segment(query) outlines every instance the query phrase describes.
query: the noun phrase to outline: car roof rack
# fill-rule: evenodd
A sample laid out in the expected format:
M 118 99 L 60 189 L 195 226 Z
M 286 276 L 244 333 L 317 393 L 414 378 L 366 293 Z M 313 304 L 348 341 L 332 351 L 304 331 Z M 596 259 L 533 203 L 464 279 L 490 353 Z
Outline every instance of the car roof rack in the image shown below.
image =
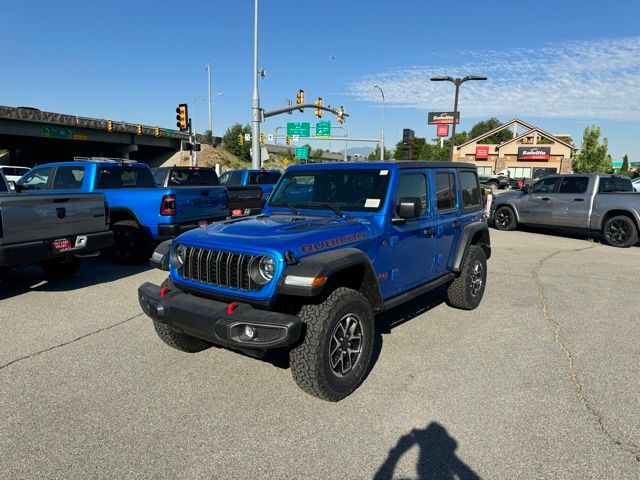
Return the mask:
M 98 162 L 121 163 L 138 163 L 134 160 L 120 158 L 102 157 L 74 157 L 74 161 L 85 161 Z

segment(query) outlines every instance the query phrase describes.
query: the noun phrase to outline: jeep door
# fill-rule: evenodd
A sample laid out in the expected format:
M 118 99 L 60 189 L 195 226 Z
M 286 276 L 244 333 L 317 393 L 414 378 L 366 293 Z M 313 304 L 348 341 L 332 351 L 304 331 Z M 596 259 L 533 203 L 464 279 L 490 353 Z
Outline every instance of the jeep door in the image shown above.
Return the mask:
M 428 179 L 426 172 L 418 170 L 402 170 L 399 176 L 395 199 L 393 216 L 397 217 L 391 223 L 390 245 L 391 249 L 391 261 L 390 284 L 393 292 L 403 291 L 426 282 L 433 277 L 434 258 L 436 254 L 435 235 L 432 211 L 429 204 Z M 402 198 L 420 198 L 422 205 L 420 216 L 400 221 L 397 215 L 397 209 Z
M 458 242 L 462 228 L 457 190 L 456 176 L 453 169 L 438 169 L 433 172 L 436 209 L 435 214 L 435 220 L 437 244 L 436 271 L 440 273 L 448 271 L 452 264 L 454 252 Z
M 530 191 L 522 197 L 518 205 L 519 221 L 526 224 L 551 225 L 553 224 L 552 216 L 553 202 L 557 196 L 556 193 L 561 177 L 553 176 L 555 177 L 547 177 L 535 183 L 530 187 Z

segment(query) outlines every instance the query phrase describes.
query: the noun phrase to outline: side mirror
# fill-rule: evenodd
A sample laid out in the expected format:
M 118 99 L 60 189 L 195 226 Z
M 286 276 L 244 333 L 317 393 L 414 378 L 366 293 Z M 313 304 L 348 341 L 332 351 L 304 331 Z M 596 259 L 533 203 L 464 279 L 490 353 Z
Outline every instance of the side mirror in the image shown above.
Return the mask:
M 521 187 L 521 191 L 525 194 L 529 194 L 530 193 L 530 189 L 529 185 L 525 184 Z
M 421 212 L 422 207 L 422 203 L 419 197 L 402 197 L 396 207 L 396 210 L 399 217 L 404 220 L 419 217 Z

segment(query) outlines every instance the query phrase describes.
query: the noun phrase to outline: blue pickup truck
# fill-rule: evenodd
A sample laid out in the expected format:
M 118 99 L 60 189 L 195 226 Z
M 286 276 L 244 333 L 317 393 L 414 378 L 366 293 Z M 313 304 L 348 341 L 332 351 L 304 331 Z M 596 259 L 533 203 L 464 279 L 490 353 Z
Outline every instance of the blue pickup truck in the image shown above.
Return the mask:
M 101 159 L 44 164 L 35 167 L 16 182 L 16 188 L 20 193 L 33 192 L 38 193 L 67 191 L 84 193 L 99 192 L 105 196 L 111 215 L 111 229 L 114 233 L 114 242 L 111 250 L 114 260 L 123 263 L 134 263 L 148 257 L 150 243 L 175 237 L 186 231 L 227 217 L 228 213 L 226 190 L 222 187 L 157 188 L 148 165 L 130 161 L 118 161 Z
M 258 170 L 244 169 L 230 170 L 222 174 L 219 179 L 221 184 L 229 187 L 236 186 L 253 186 L 257 185 L 262 188 L 263 196 L 265 200 L 272 191 L 282 175 L 279 170 L 270 170 L 262 169 Z
M 214 343 L 258 356 L 270 348 L 287 348 L 294 380 L 307 393 L 333 402 L 348 396 L 364 379 L 371 359 L 374 341 L 374 315 L 439 287 L 446 288 L 448 304 L 459 309 L 475 310 L 483 297 L 491 248 L 487 224 L 482 221 L 482 199 L 475 165 L 462 163 L 407 161 L 300 165 L 288 168 L 277 185 L 261 215 L 222 222 L 204 229 L 191 231 L 158 246 L 151 259 L 158 268 L 169 271 L 169 278 L 160 286 L 145 282 L 139 289 L 139 301 L 144 312 L 151 317 L 157 334 L 166 344 L 186 352 L 199 352 Z

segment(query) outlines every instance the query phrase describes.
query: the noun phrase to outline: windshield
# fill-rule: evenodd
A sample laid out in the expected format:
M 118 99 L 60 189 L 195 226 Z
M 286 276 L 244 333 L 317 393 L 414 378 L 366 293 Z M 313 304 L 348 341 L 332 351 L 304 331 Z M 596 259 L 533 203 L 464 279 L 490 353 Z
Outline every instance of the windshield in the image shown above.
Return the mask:
M 293 207 L 299 209 L 328 209 L 327 204 L 336 207 L 343 211 L 371 212 L 379 210 L 383 205 L 386 195 L 389 175 L 389 171 L 385 169 L 337 169 L 333 170 L 324 169 L 315 171 L 310 170 L 286 172 L 277 187 L 268 204 L 274 207 Z

